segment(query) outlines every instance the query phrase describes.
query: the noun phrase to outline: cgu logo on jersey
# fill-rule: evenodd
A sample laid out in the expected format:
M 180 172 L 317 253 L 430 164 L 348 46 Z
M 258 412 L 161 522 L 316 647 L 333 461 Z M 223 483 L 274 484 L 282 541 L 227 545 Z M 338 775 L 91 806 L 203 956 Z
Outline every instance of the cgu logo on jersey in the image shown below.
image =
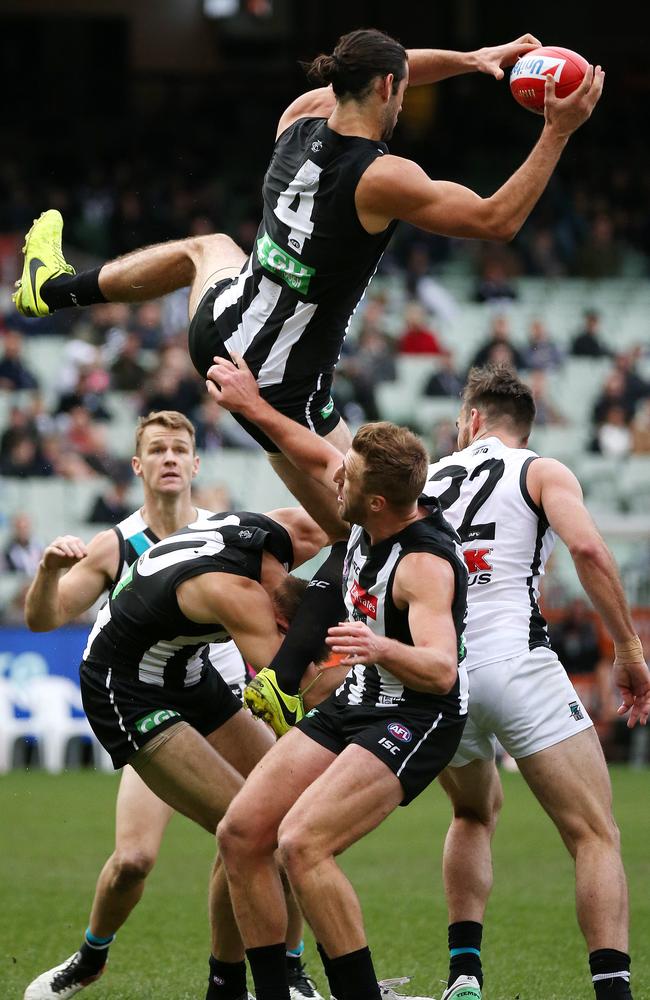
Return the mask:
M 492 563 L 487 558 L 492 552 L 491 548 L 486 547 L 478 549 L 463 549 L 463 556 L 469 575 L 468 586 L 490 583 L 493 569 Z
M 354 580 L 350 592 L 350 596 L 353 604 L 361 613 L 375 620 L 377 619 L 378 598 L 370 594 Z
M 175 718 L 180 718 L 179 712 L 169 709 L 164 709 L 153 712 L 137 721 L 136 728 L 141 734 L 145 734 L 170 719 Z
M 266 232 L 257 242 L 257 255 L 262 267 L 279 277 L 291 288 L 303 295 L 307 294 L 311 278 L 315 273 L 315 269 L 303 264 L 274 242 Z
M 566 60 L 547 56 L 537 56 L 528 58 L 525 57 L 518 60 L 511 72 L 511 79 L 516 79 L 520 77 L 531 77 L 543 79 L 548 75 L 552 75 L 555 81 L 559 82 L 562 70 L 565 64 Z

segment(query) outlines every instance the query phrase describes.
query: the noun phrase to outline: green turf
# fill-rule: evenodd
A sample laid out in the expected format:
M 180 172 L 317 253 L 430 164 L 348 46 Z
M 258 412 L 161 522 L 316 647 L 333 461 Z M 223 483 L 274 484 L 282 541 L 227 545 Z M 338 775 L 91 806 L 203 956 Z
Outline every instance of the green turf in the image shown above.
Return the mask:
M 116 778 L 85 772 L 51 776 L 17 771 L 0 779 L 0 999 L 21 998 L 24 987 L 37 973 L 65 959 L 79 944 L 99 868 L 111 850 Z M 495 885 L 484 935 L 485 999 L 493 1000 L 590 1000 L 593 996 L 586 969 L 585 950 L 574 919 L 572 866 L 554 830 L 517 775 L 505 774 L 506 805 L 495 841 Z M 449 808 L 437 786 L 397 814 L 345 857 L 344 864 L 360 894 L 379 976 L 414 974 L 413 991 L 439 997 L 446 970 L 446 917 L 441 888 L 440 857 Z M 120 933 L 112 951 L 109 970 L 103 980 L 88 990 L 89 1000 L 203 1000 L 207 950 L 206 886 L 212 858 L 211 838 L 178 816 L 169 827 L 159 863 L 150 878 L 144 899 Z M 650 826 L 650 773 L 613 770 L 615 800 L 631 891 L 633 968 L 636 1000 L 650 997 L 650 863 L 648 850 Z M 319 983 L 323 980 L 309 943 L 309 961 Z

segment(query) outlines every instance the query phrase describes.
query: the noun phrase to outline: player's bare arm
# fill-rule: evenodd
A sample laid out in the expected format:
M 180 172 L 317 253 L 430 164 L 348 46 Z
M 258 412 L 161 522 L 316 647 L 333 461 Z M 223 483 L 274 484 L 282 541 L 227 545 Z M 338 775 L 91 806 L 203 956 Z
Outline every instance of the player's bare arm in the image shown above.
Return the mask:
M 409 86 L 425 85 L 439 82 L 445 79 L 472 72 L 482 72 L 501 80 L 504 75 L 503 70 L 512 65 L 523 55 L 540 45 L 540 41 L 530 34 L 525 34 L 514 41 L 496 46 L 490 46 L 469 52 L 435 49 L 408 49 Z M 329 117 L 334 110 L 337 101 L 330 86 L 313 89 L 301 95 L 291 103 L 280 118 L 276 138 L 298 119 L 304 117 Z
M 476 238 L 500 241 L 510 241 L 519 230 L 542 194 L 571 134 L 589 118 L 602 93 L 604 74 L 600 67 L 590 67 L 582 83 L 572 95 L 561 100 L 555 97 L 553 80 L 547 78 L 545 96 L 545 123 L 541 136 L 527 159 L 496 193 L 485 199 L 464 186 L 450 182 L 433 180 L 415 163 L 396 156 L 386 155 L 374 161 L 360 179 L 356 193 L 357 213 L 364 228 L 371 233 L 383 231 L 392 219 L 399 219 L 430 232 L 457 238 Z
M 283 526 L 291 536 L 294 558 L 293 568 L 296 568 L 316 555 L 324 547 L 328 545 L 328 537 L 324 531 L 302 507 L 291 507 L 289 508 L 281 508 L 268 512 L 267 516 Z
M 458 660 L 457 638 L 451 610 L 455 586 L 453 569 L 446 560 L 429 553 L 409 553 L 401 561 L 396 572 L 393 587 L 393 599 L 398 609 L 408 608 L 408 621 L 414 645 L 408 646 L 396 640 L 376 634 L 362 622 L 346 622 L 330 628 L 326 642 L 333 652 L 345 655 L 340 665 L 349 667 L 361 662 L 370 664 L 375 663 L 385 668 L 406 685 L 414 690 L 437 694 L 448 694 L 456 680 Z
M 211 624 L 219 620 L 234 640 L 245 660 L 258 670 L 267 665 L 277 651 L 282 641 L 283 636 L 279 629 L 270 598 L 264 588 L 254 580 L 229 574 L 217 573 L 207 573 L 182 582 L 176 591 L 179 608 L 186 617 L 195 622 Z
M 44 551 L 39 568 L 28 590 L 25 603 L 25 622 L 32 631 L 41 632 L 54 630 L 76 618 L 91 607 L 114 580 L 119 560 L 119 543 L 115 531 L 109 530 L 98 533 L 87 545 L 75 536 L 59 536 Z
M 573 473 L 560 462 L 549 458 L 541 458 L 531 463 L 527 473 L 527 486 L 532 499 L 543 509 L 551 527 L 566 544 L 571 554 L 582 585 L 613 638 L 615 647 L 614 679 L 622 694 L 623 702 L 618 714 L 630 713 L 628 724 L 631 728 L 638 722 L 646 724 L 650 711 L 650 674 L 645 662 L 642 645 L 636 633 L 615 561 L 584 505 L 581 487 Z
M 333 481 L 334 474 L 340 466 L 342 458 L 341 452 L 316 434 L 280 413 L 261 397 L 254 377 L 240 354 L 231 353 L 234 364 L 223 358 L 215 358 L 213 366 L 209 369 L 206 384 L 209 394 L 224 408 L 238 413 L 255 424 L 267 434 L 296 467 L 310 476 L 336 494 L 336 488 Z

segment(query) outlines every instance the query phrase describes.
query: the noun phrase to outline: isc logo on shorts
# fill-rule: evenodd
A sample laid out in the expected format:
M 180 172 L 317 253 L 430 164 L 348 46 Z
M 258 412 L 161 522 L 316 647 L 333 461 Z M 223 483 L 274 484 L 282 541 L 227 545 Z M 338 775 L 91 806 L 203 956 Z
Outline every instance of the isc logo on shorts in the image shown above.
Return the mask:
M 408 729 L 399 723 L 393 722 L 388 725 L 388 732 L 395 738 L 402 742 L 407 743 L 412 740 L 412 734 Z
M 136 728 L 141 734 L 145 734 L 170 719 L 180 717 L 179 713 L 170 709 L 163 709 L 151 713 L 136 722 Z

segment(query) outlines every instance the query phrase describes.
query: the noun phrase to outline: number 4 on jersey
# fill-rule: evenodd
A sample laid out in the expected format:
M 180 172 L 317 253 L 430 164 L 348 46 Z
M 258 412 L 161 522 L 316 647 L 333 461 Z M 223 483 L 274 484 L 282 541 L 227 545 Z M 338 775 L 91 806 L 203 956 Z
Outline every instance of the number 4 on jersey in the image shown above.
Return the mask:
M 289 227 L 288 243 L 291 248 L 298 253 L 302 252 L 305 241 L 310 238 L 313 232 L 314 224 L 311 217 L 313 212 L 315 198 L 319 185 L 322 168 L 307 159 L 288 186 L 279 196 L 274 211 L 278 219 Z

